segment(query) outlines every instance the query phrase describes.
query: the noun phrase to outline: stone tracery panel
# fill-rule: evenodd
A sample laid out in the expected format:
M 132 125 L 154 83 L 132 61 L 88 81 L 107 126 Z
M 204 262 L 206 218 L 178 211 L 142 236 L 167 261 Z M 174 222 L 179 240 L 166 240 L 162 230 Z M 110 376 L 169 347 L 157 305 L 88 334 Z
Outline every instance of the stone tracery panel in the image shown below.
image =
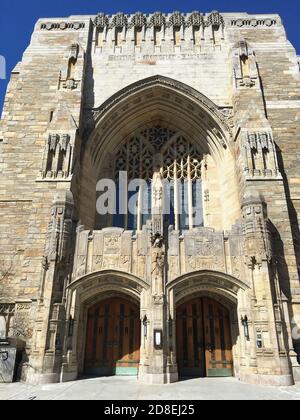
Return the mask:
M 176 176 L 177 179 L 186 179 L 188 175 L 188 166 L 190 166 L 191 178 L 192 180 L 201 178 L 201 163 L 203 159 L 203 155 L 199 147 L 174 130 L 157 125 L 146 129 L 131 138 L 117 151 L 115 162 L 115 178 L 117 179 L 120 171 L 128 171 L 128 179 L 140 178 L 146 180 L 151 180 L 153 173 L 153 155 L 158 153 L 162 154 L 163 172 L 165 179 L 172 180 Z

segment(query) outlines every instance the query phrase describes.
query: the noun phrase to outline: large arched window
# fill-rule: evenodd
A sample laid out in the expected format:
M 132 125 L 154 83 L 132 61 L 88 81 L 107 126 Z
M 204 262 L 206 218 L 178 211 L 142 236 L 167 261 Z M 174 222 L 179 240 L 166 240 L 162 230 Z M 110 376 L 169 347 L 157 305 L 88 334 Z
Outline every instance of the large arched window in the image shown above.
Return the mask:
M 152 205 L 151 200 L 152 180 L 154 171 L 159 167 L 160 172 L 164 181 L 164 220 L 166 226 L 173 225 L 176 230 L 192 229 L 203 225 L 202 194 L 202 187 L 201 174 L 205 159 L 199 147 L 180 133 L 160 125 L 156 125 L 141 130 L 130 137 L 115 151 L 114 166 L 114 174 L 118 192 L 117 197 L 117 212 L 113 221 L 114 226 L 123 227 L 129 230 L 140 230 L 145 223 L 151 218 L 151 211 Z M 128 214 L 122 214 L 119 191 L 120 185 L 120 173 L 127 173 L 127 188 L 126 195 L 128 204 L 135 196 L 135 211 L 132 211 L 132 206 L 128 205 L 129 209 Z M 136 182 L 132 184 L 132 180 L 142 180 L 143 183 Z

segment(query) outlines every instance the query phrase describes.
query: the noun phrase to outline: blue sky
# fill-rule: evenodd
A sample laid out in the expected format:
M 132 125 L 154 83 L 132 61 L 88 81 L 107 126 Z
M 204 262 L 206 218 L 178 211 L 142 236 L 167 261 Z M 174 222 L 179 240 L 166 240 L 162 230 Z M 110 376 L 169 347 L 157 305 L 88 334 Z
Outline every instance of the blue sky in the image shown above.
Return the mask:
M 95 14 L 101 11 L 108 13 L 123 11 L 129 13 L 136 11 L 152 12 L 158 10 L 165 11 L 163 12 L 178 10 L 185 12 L 196 10 L 203 12 L 209 12 L 216 9 L 222 12 L 274 13 L 279 13 L 283 19 L 290 40 L 300 55 L 300 27 L 299 23 L 300 7 L 300 0 L 251 0 L 200 0 L 186 0 L 182 1 L 176 0 L 168 0 L 162 1 L 156 0 L 139 2 L 130 0 L 124 1 L 117 0 L 111 1 L 89 0 L 1 0 L 0 19 L 0 55 L 5 57 L 7 65 L 7 78 L 17 62 L 21 60 L 22 54 L 29 42 L 34 25 L 39 17 L 56 17 L 80 14 Z M 1 110 L 8 80 L 0 80 L 0 110 Z

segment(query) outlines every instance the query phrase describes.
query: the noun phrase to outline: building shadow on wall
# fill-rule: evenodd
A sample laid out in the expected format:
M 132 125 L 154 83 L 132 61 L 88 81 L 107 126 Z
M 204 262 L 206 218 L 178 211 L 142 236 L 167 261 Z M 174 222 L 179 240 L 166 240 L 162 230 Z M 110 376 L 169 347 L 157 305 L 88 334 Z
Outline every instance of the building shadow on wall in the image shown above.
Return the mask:
M 293 242 L 293 246 L 296 259 L 296 263 L 298 278 L 300 280 L 300 230 L 297 212 L 294 206 L 291 196 L 288 178 L 285 170 L 283 158 L 281 149 L 276 144 L 277 157 L 280 171 L 282 175 L 288 210 Z M 278 277 L 281 290 L 288 300 L 289 313 L 291 321 L 296 323 L 295 316 L 291 302 L 292 296 L 290 285 L 290 279 L 288 267 L 285 258 L 284 245 L 276 228 L 273 228 L 276 230 L 277 238 L 275 242 L 278 248 L 276 252 L 277 257 L 279 260 L 277 264 Z M 294 344 L 295 350 L 298 356 L 298 362 L 300 365 L 300 339 L 296 340 L 294 338 Z

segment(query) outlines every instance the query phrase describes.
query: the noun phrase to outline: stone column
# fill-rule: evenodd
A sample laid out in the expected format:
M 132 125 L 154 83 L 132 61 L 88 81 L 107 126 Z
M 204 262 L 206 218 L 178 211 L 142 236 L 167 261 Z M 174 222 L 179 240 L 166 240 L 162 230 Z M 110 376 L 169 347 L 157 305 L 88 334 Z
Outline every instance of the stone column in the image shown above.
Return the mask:
M 31 383 L 56 382 L 60 380 L 61 369 L 66 320 L 64 296 L 65 284 L 70 279 L 71 267 L 73 220 L 73 211 L 74 205 L 72 192 L 58 192 L 54 200 L 51 212 L 51 218 L 48 227 L 44 256 L 42 261 L 43 267 L 41 282 L 39 303 L 35 318 L 35 322 L 33 342 L 33 350 L 30 359 L 30 365 L 26 369 L 26 380 Z
M 147 327 L 148 331 L 147 343 L 148 343 L 146 352 L 143 352 L 144 360 L 144 364 L 140 366 L 139 375 L 139 380 L 146 383 L 160 384 L 167 383 L 177 380 L 177 373 L 172 375 L 172 370 L 168 364 L 168 329 L 167 304 L 165 294 L 165 284 L 166 258 L 165 243 L 163 235 L 163 181 L 160 168 L 156 167 L 154 171 L 152 187 L 152 245 L 150 250 L 151 260 L 150 280 L 151 282 L 151 294 L 148 305 L 149 308 L 147 318 L 148 323 Z
M 251 365 L 248 373 L 241 372 L 241 379 L 249 382 L 262 383 L 272 385 L 289 385 L 293 384 L 293 380 L 289 362 L 288 355 L 280 349 L 278 333 L 283 329 L 283 320 L 277 319 L 274 309 L 274 298 L 271 286 L 271 274 L 272 250 L 270 236 L 268 229 L 267 209 L 262 196 L 255 190 L 248 188 L 245 193 L 242 205 L 245 261 L 248 267 L 249 275 L 252 280 L 252 294 L 253 302 L 250 320 L 252 329 L 251 346 Z M 252 364 L 255 357 L 256 363 Z

